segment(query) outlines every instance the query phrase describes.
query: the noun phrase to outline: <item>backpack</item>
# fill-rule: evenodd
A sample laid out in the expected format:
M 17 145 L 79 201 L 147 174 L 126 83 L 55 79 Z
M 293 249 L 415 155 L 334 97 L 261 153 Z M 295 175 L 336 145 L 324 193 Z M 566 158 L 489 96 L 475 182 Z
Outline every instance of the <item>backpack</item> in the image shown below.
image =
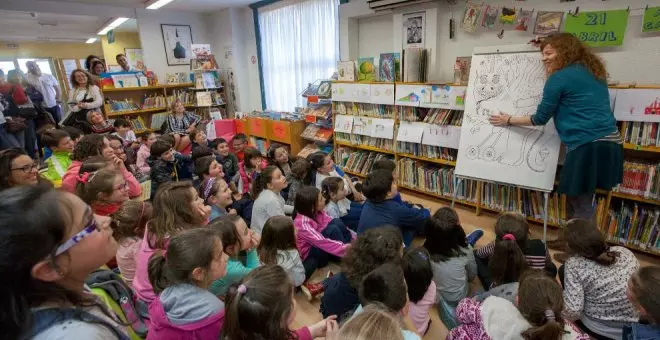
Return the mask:
M 134 293 L 118 274 L 110 270 L 104 269 L 99 269 L 89 275 L 85 282 L 94 292 L 97 289 L 104 291 L 111 300 L 118 306 L 125 317 L 125 321 L 129 323 L 133 331 L 140 337 L 144 338 L 148 331 L 147 324 L 144 319 L 140 314 L 136 305 L 136 298 Z M 113 306 L 109 306 L 114 310 Z
M 79 308 L 48 308 L 35 311 L 32 314 L 33 321 L 29 333 L 23 335 L 20 339 L 23 340 L 31 339 L 55 325 L 63 323 L 69 320 L 78 320 L 102 325 L 111 331 L 120 340 L 129 340 L 129 337 L 119 330 L 114 326 L 103 319 L 96 316 Z

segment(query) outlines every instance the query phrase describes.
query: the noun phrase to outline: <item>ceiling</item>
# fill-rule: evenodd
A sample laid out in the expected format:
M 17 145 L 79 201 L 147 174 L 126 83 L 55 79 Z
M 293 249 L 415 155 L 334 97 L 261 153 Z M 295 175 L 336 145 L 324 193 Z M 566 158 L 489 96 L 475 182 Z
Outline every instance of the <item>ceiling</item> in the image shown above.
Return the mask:
M 0 40 L 7 41 L 41 40 L 64 41 L 83 41 L 92 36 L 95 36 L 98 31 L 109 18 L 76 15 L 13 11 L 5 10 L 0 10 Z
M 232 7 L 244 7 L 250 4 L 259 1 L 257 0 L 175 0 L 161 8 L 169 10 L 178 10 L 196 12 L 206 12 L 219 10 Z M 57 2 L 80 3 L 112 6 L 132 8 L 145 8 L 144 4 L 147 0 L 43 0 L 46 1 Z

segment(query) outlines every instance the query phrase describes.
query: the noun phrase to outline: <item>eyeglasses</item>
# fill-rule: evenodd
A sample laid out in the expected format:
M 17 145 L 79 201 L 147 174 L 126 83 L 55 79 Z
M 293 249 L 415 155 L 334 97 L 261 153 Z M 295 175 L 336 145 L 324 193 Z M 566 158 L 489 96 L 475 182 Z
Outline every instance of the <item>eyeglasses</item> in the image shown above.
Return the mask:
M 21 167 L 11 168 L 11 171 L 22 170 L 25 174 L 29 173 L 33 170 L 34 170 L 38 169 L 39 165 L 39 164 L 35 162 L 35 163 L 27 165 Z
M 124 182 L 124 183 L 114 187 L 114 190 L 124 190 L 128 189 L 128 183 Z
M 95 231 L 100 230 L 94 217 L 92 217 L 91 221 L 79 232 L 64 243 L 58 247 L 55 253 L 55 256 L 59 256 L 70 249 L 75 245 L 82 241 L 86 237 L 90 235 Z

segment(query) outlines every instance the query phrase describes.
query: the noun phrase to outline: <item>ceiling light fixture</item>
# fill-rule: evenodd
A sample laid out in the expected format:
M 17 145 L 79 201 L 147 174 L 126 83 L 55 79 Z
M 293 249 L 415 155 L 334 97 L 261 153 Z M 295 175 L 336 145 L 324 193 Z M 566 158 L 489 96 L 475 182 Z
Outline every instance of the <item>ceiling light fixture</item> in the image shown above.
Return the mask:
M 103 35 L 107 34 L 107 32 L 118 27 L 126 21 L 129 19 L 121 17 L 116 19 L 111 22 L 100 31 L 99 30 L 98 35 Z
M 95 38 L 90 38 L 86 40 L 87 45 L 88 44 L 95 43 L 97 40 L 97 38 L 93 37 Z
M 156 10 L 164 6 L 173 1 L 174 0 L 156 0 L 145 8 L 152 10 Z

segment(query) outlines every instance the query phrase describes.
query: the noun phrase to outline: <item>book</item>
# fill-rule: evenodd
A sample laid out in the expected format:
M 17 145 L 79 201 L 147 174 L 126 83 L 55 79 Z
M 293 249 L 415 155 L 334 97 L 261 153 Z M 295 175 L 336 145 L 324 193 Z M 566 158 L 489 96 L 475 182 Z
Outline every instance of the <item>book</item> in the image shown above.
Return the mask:
M 660 171 L 660 163 L 655 163 L 643 161 L 633 161 L 625 160 L 623 166 L 624 170 L 623 181 L 613 189 L 614 192 L 618 192 L 638 197 L 649 199 L 660 200 L 660 176 L 657 175 Z
M 151 129 L 156 130 L 161 130 L 162 125 L 164 124 L 167 118 L 168 113 L 156 113 L 151 115 Z
M 468 179 L 463 180 L 457 190 L 455 186 L 456 182 L 454 175 L 454 168 L 431 165 L 403 157 L 397 162 L 398 176 L 398 184 L 404 188 L 409 188 L 440 196 L 450 199 L 456 190 L 456 198 L 460 200 L 475 203 L 477 200 L 477 181 Z
M 400 68 L 400 53 L 386 53 L 380 55 L 379 64 L 379 80 L 385 82 L 392 82 L 400 80 L 400 74 L 399 76 Z
M 402 78 L 403 82 L 425 82 L 427 79 L 428 54 L 426 49 L 418 48 L 408 48 L 403 50 L 402 67 Z
M 213 100 L 210 92 L 196 92 L 196 105 L 199 106 L 209 106 L 213 105 Z
M 659 123 L 649 122 L 629 122 L 625 121 L 621 123 L 621 132 L 624 142 L 641 146 L 652 146 L 656 147 L 660 146 L 660 132 Z
M 338 64 L 338 80 L 343 81 L 354 81 L 356 80 L 355 69 L 355 61 L 339 61 Z
M 606 235 L 607 241 L 626 246 L 634 246 L 655 253 L 660 253 L 660 247 L 658 219 L 660 215 L 659 208 L 642 205 L 623 203 L 619 208 L 613 208 L 608 211 L 607 215 L 599 225 L 602 232 Z
M 359 58 L 358 63 L 358 81 L 376 81 L 376 72 L 374 62 L 374 57 L 369 57 L 367 58 Z

